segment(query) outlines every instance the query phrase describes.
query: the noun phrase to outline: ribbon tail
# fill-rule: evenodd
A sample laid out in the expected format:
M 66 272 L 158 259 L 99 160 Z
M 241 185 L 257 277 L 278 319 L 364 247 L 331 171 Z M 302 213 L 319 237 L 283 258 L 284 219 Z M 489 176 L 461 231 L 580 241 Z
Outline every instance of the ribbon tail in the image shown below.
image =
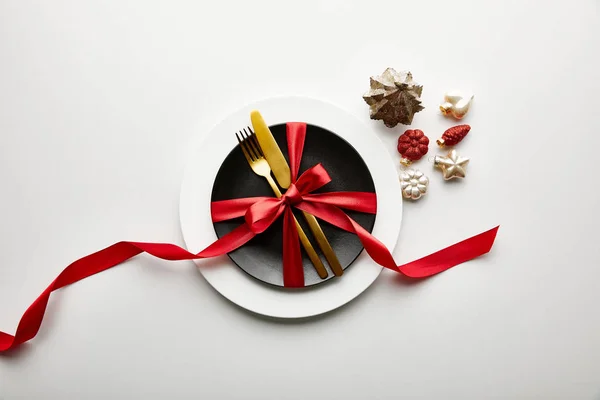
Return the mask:
M 404 274 L 410 277 L 418 278 L 431 276 L 478 257 L 489 252 L 493 246 L 499 227 L 497 226 L 488 230 L 457 243 L 417 260 L 402 265 L 398 267 Z
M 31 305 L 22 316 L 14 336 L 0 331 L 0 352 L 6 351 L 19 345 L 35 337 L 39 330 L 49 299 L 51 293 L 55 290 L 110 268 L 124 261 L 141 253 L 142 250 L 126 242 L 119 242 L 97 252 L 76 261 L 69 265 L 44 291 Z
M 493 245 L 499 226 L 469 238 L 417 260 L 401 265 L 396 264 L 390 251 L 377 239 L 337 207 L 325 204 L 315 204 L 304 202 L 297 205 L 298 208 L 326 221 L 344 230 L 355 233 L 359 238 L 365 249 L 372 259 L 380 265 L 413 278 L 422 278 L 432 276 L 465 262 L 478 257 L 489 252 Z
M 302 257 L 299 243 L 299 239 L 293 214 L 290 207 L 287 207 L 284 213 L 283 228 L 283 276 L 284 286 L 289 287 L 303 287 L 305 282 Z
M 213 257 L 227 253 L 243 245 L 255 236 L 245 223 L 219 239 L 197 254 L 193 254 L 182 248 L 172 244 L 164 243 L 119 242 L 97 252 L 84 257 L 72 263 L 62 271 L 59 275 L 30 306 L 22 316 L 14 336 L 0 331 L 0 353 L 16 347 L 21 344 L 30 340 L 36 336 L 40 328 L 51 293 L 61 288 L 116 266 L 131 258 L 144 252 L 164 260 L 189 260 Z

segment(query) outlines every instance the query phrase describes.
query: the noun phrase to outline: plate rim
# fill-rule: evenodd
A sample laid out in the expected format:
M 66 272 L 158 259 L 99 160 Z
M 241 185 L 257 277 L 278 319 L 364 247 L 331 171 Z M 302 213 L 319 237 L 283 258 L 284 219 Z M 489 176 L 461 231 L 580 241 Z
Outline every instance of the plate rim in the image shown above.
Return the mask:
M 371 172 L 378 195 L 378 211 L 373 232 L 393 253 L 397 244 L 402 222 L 402 196 L 395 163 L 381 140 L 371 128 L 354 115 L 336 104 L 312 97 L 291 95 L 269 97 L 250 102 L 233 111 L 202 134 L 194 135 L 187 152 L 179 200 L 180 227 L 185 245 L 189 251 L 198 252 L 217 238 L 211 224 L 210 211 L 210 190 L 220 163 L 207 165 L 210 172 L 200 179 L 195 181 L 194 165 L 198 163 L 198 153 L 209 144 L 230 149 L 235 143 L 233 132 L 248 124 L 250 110 L 259 109 L 272 124 L 302 120 L 331 130 L 350 143 L 361 155 Z M 299 289 L 279 288 L 256 280 L 237 267 L 226 255 L 208 260 L 194 260 L 195 264 L 206 281 L 219 293 L 233 303 L 253 313 L 278 318 L 303 318 L 327 313 L 348 303 L 360 295 L 377 279 L 383 268 L 371 260 L 363 250 L 347 275 L 331 284 Z M 336 123 L 349 127 L 347 131 L 332 128 Z M 205 180 L 210 176 L 208 188 L 201 186 L 199 182 Z M 209 198 L 206 202 L 193 200 L 202 197 Z M 381 219 L 382 209 L 387 217 Z M 198 207 L 203 208 L 205 212 L 198 212 Z M 303 116 L 315 117 L 317 121 Z M 211 149 L 212 155 L 219 152 Z M 384 177 L 387 183 L 382 187 Z M 223 132 L 223 136 L 218 136 L 219 131 Z M 320 123 L 326 119 L 329 123 Z

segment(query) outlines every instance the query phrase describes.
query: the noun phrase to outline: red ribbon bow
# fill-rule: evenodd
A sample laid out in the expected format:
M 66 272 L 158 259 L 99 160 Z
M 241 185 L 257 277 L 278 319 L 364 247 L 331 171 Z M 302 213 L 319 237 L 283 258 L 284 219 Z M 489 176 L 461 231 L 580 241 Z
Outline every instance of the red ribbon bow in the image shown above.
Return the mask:
M 290 207 L 315 210 L 318 206 L 324 209 L 318 213 L 310 212 L 317 216 L 321 215 L 324 220 L 330 220 L 335 217 L 336 210 L 340 212 L 339 207 L 372 214 L 376 213 L 376 197 L 374 193 L 360 192 L 333 192 L 321 194 L 309 194 L 313 191 L 329 183 L 331 179 L 322 165 L 318 164 L 303 173 L 298 180 L 293 182 L 283 196 L 279 199 L 271 197 L 254 197 L 220 201 L 212 203 L 212 213 L 213 221 L 217 222 L 244 216 L 245 224 L 237 228 L 242 232 L 248 229 L 255 234 L 263 233 L 277 218 L 284 214 L 283 237 L 283 276 L 284 286 L 291 287 L 304 287 L 303 267 L 298 237 Z M 335 225 L 345 229 L 339 224 L 331 222 Z
M 338 212 L 345 215 L 338 207 L 344 208 L 367 213 L 376 213 L 376 197 L 374 193 L 362 192 L 333 192 L 322 194 L 310 194 L 332 181 L 324 167 L 320 164 L 315 165 L 298 177 L 303 151 L 306 134 L 306 123 L 288 123 L 286 127 L 291 176 L 291 185 L 280 199 L 272 197 L 256 197 L 227 200 L 212 203 L 212 217 L 215 222 L 241 217 L 245 217 L 245 223 L 232 232 L 235 237 L 251 237 L 247 230 L 255 235 L 263 232 L 278 218 L 283 214 L 283 279 L 285 287 L 304 287 L 304 277 L 303 266 L 298 237 L 293 218 L 292 207 L 304 210 L 308 208 L 314 210 L 320 207 L 319 214 L 310 212 L 316 216 L 321 215 L 324 220 L 332 221 Z M 344 223 L 332 223 L 336 226 L 354 232 L 356 230 L 344 228 Z
M 50 295 L 54 291 L 115 266 L 143 252 L 165 260 L 190 260 L 214 257 L 228 253 L 242 246 L 258 234 L 263 233 L 282 213 L 284 217 L 283 269 L 284 285 L 291 287 L 300 287 L 304 285 L 302 260 L 291 207 L 295 207 L 345 230 L 356 234 L 373 260 L 384 267 L 414 278 L 428 277 L 489 252 L 494 242 L 499 226 L 489 230 L 415 261 L 398 266 L 387 248 L 366 230 L 343 212 L 341 208 L 368 213 L 376 213 L 376 198 L 374 193 L 360 192 L 335 192 L 316 194 L 310 193 L 327 184 L 331 179 L 321 164 L 316 165 L 297 178 L 307 126 L 303 123 L 288 123 L 287 135 L 292 185 L 280 199 L 269 197 L 254 197 L 213 202 L 211 213 L 214 222 L 245 216 L 245 222 L 198 253 L 193 254 L 182 248 L 172 244 L 159 243 L 119 242 L 80 259 L 67 266 L 23 314 L 14 336 L 0 331 L 0 353 L 9 350 L 35 337 L 40 328 Z

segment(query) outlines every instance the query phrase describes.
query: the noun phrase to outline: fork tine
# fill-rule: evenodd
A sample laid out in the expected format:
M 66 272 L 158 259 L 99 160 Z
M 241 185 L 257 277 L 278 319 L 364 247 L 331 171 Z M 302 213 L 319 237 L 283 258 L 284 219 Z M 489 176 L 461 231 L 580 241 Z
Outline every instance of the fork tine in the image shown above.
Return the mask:
M 264 156 L 264 153 L 263 153 L 259 143 L 257 137 L 251 127 L 248 127 L 250 134 L 249 136 L 252 138 L 253 142 L 257 147 L 263 156 Z
M 252 157 L 253 161 L 258 160 L 260 157 L 259 153 L 255 151 L 254 147 L 252 146 L 247 133 L 244 128 L 244 133 L 240 133 L 243 139 L 243 143 L 246 147 L 246 149 Z
M 253 150 L 256 155 L 257 153 L 257 158 L 259 158 L 263 157 L 262 151 L 254 135 L 247 134 L 245 127 L 244 129 L 244 133 L 248 136 L 244 139 L 246 139 L 250 146 Z
M 257 159 L 256 155 L 255 155 L 253 150 L 248 143 L 248 137 L 247 133 L 244 129 L 239 131 L 242 140 L 241 144 L 245 147 L 246 151 L 250 154 L 252 160 L 253 160 Z
M 249 154 L 246 149 L 246 146 L 243 139 L 239 137 L 242 135 L 238 135 L 238 132 L 236 132 L 236 137 L 238 141 L 244 155 L 247 160 L 247 161 L 250 165 L 253 161 L 252 158 Z
M 259 152 L 262 157 L 264 157 L 264 154 L 261 147 L 259 143 L 256 135 L 252 132 L 251 136 L 252 142 L 257 147 Z

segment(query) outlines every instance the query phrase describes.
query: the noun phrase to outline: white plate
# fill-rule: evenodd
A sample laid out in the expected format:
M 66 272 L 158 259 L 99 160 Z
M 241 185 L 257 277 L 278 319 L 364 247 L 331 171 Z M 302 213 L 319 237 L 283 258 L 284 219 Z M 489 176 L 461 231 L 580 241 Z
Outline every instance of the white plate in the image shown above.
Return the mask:
M 402 211 L 402 197 L 396 168 L 383 144 L 368 127 L 355 117 L 337 107 L 319 100 L 301 97 L 278 97 L 250 104 L 232 114 L 207 133 L 199 137 L 189 156 L 183 178 L 180 201 L 180 220 L 184 240 L 189 251 L 197 253 L 217 239 L 210 217 L 210 202 L 213 183 L 219 168 L 225 158 L 237 143 L 234 133 L 250 124 L 250 110 L 259 110 L 269 125 L 295 121 L 301 121 L 321 126 L 343 137 L 361 154 L 371 173 L 375 184 L 378 210 L 372 234 L 392 251 L 396 245 L 400 230 Z M 278 318 L 300 318 L 318 315 L 340 307 L 355 298 L 372 284 L 383 269 L 370 259 L 364 250 L 342 277 L 314 287 L 296 290 L 277 288 L 260 282 L 243 272 L 226 255 L 210 260 L 197 260 L 196 264 L 207 281 L 221 294 L 234 303 L 255 313 Z

